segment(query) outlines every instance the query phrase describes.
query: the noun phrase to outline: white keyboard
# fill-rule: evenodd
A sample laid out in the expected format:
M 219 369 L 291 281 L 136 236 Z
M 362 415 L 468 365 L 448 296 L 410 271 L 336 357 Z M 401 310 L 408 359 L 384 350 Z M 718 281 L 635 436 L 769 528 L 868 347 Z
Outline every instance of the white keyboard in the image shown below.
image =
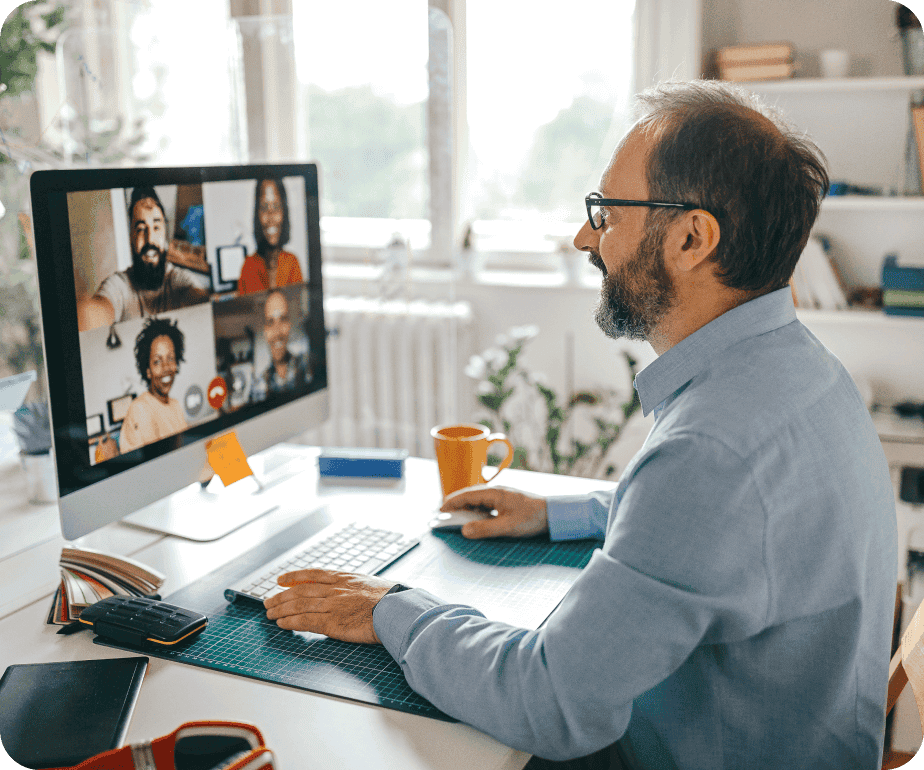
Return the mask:
M 373 575 L 378 573 L 417 544 L 420 538 L 412 538 L 398 532 L 350 523 L 345 526 L 328 528 L 296 546 L 226 589 L 225 596 L 229 602 L 242 595 L 260 602 L 287 589 L 277 584 L 277 577 L 284 573 L 307 568 L 319 568 Z

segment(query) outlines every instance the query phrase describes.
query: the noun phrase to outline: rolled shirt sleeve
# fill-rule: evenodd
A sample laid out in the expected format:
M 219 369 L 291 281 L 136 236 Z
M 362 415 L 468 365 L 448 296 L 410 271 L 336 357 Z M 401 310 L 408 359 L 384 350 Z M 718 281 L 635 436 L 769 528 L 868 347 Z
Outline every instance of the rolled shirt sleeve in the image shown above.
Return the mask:
M 446 604 L 422 589 L 385 596 L 373 614 L 377 636 L 402 668 L 411 686 L 444 712 L 478 728 L 510 746 L 556 761 L 585 755 L 617 741 L 627 728 L 635 699 L 660 683 L 685 662 L 699 644 L 746 637 L 759 631 L 767 615 L 768 591 L 763 561 L 764 509 L 745 461 L 718 440 L 699 435 L 680 435 L 641 453 L 619 483 L 617 508 L 610 517 L 602 550 L 596 552 L 561 604 L 538 631 L 518 628 L 488 619 L 471 607 Z M 588 498 L 556 498 L 550 507 L 552 537 L 592 536 L 604 524 L 608 493 Z

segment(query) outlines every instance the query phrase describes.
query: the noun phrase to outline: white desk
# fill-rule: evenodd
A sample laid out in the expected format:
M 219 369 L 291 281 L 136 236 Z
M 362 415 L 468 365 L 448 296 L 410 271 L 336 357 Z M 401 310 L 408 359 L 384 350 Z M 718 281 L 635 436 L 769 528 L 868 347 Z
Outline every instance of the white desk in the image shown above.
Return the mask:
M 133 742 L 164 735 L 185 721 L 205 719 L 241 720 L 259 726 L 283 770 L 318 768 L 493 768 L 514 770 L 523 767 L 530 756 L 511 749 L 473 728 L 158 659 L 151 658 L 126 740 Z M 280 508 L 213 543 L 196 543 L 116 524 L 80 540 L 81 544 L 134 556 L 169 576 L 161 594 L 166 596 L 242 554 L 290 525 L 325 503 L 336 516 L 347 503 L 357 503 L 381 522 L 426 522 L 441 498 L 434 461 L 409 457 L 401 487 L 342 487 L 318 483 L 315 450 L 307 449 L 301 474 L 273 488 L 280 501 Z M 63 637 L 45 623 L 58 573 L 57 561 L 62 543 L 59 530 L 30 548 L 0 550 L 0 598 L 14 580 L 24 600 L 0 620 L 0 673 L 10 664 L 126 656 L 131 654 L 93 644 L 89 631 Z M 506 469 L 500 479 L 507 485 L 542 494 L 570 494 L 611 486 L 602 482 Z M 40 536 L 47 536 L 48 517 L 56 513 L 56 505 L 30 510 L 5 493 L 0 479 L 0 523 L 15 529 L 18 516 L 34 516 Z

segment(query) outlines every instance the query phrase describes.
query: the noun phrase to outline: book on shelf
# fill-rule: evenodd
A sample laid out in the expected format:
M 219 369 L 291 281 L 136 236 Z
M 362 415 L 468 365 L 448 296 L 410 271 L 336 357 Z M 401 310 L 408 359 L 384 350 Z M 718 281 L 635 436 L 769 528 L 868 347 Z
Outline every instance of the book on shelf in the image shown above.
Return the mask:
M 920 291 L 897 289 L 885 289 L 883 292 L 883 302 L 884 306 L 915 308 L 924 309 L 924 291 Z
M 795 71 L 793 62 L 761 62 L 738 65 L 720 65 L 718 69 L 719 78 L 727 81 L 742 82 L 792 78 Z
M 791 281 L 791 285 L 797 307 L 830 310 L 846 309 L 849 304 L 843 284 L 828 254 L 824 243 L 819 237 L 811 237 L 798 261 Z
M 715 55 L 716 65 L 721 66 L 734 66 L 768 62 L 791 61 L 794 53 L 793 46 L 786 42 L 767 43 L 729 46 L 718 49 Z
M 100 600 L 114 595 L 156 597 L 165 579 L 164 575 L 136 560 L 87 548 L 64 547 L 59 562 L 61 582 L 54 596 L 47 623 L 57 625 L 68 625 L 77 620 L 84 609 Z
M 920 171 L 919 177 L 921 180 L 921 194 L 924 194 L 924 105 L 920 105 L 911 107 L 913 129 L 914 133 L 918 156 L 918 167 Z

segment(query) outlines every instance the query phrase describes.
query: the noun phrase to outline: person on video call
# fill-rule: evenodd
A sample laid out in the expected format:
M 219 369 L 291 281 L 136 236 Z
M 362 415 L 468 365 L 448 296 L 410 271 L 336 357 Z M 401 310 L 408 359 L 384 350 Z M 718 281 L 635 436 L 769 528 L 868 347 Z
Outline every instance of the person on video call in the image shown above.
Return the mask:
M 610 201 L 592 203 L 574 243 L 603 274 L 595 320 L 608 337 L 647 340 L 658 357 L 634 379 L 644 413 L 655 415 L 650 434 L 611 492 L 546 498 L 498 487 L 473 487 L 446 498 L 442 510 L 483 507 L 497 514 L 462 528 L 465 537 L 599 538 L 602 542 L 564 600 L 537 631 L 488 620 L 479 611 L 382 578 L 319 570 L 296 571 L 278 578 L 289 589 L 265 601 L 268 616 L 281 627 L 386 646 L 413 688 L 442 711 L 536 757 L 531 768 L 577 758 L 572 767 L 679 768 L 877 768 L 881 759 L 897 568 L 895 502 L 886 461 L 863 399 L 844 367 L 797 319 L 789 282 L 829 184 L 824 158 L 810 141 L 748 94 L 720 81 L 666 82 L 638 96 L 641 116 L 618 145 L 596 194 Z M 653 206 L 654 202 L 689 204 L 687 208 Z
M 291 321 L 288 302 L 283 292 L 275 291 L 268 294 L 264 307 L 264 337 L 270 352 L 271 362 L 267 369 L 255 380 L 251 397 L 253 401 L 262 401 L 271 395 L 290 390 L 298 384 L 308 383 L 312 379 L 308 353 L 294 354 L 289 351 L 288 345 L 291 332 Z
M 245 257 L 238 285 L 238 294 L 246 294 L 302 282 L 301 268 L 295 255 L 282 249 L 290 239 L 289 212 L 285 187 L 280 179 L 268 178 L 257 181 L 255 199 L 254 222 L 254 235 L 256 242 L 256 253 Z
M 136 339 L 134 350 L 137 369 L 149 389 L 131 401 L 122 424 L 119 442 L 120 453 L 124 453 L 180 432 L 188 427 L 179 401 L 169 395 L 180 366 L 184 359 L 184 336 L 174 321 L 153 317 L 147 321 Z
M 153 315 L 206 301 L 210 295 L 184 270 L 176 267 L 167 260 L 168 239 L 166 214 L 156 191 L 150 187 L 137 187 L 132 190 L 128 211 L 132 265 L 125 270 L 114 273 L 104 280 L 94 296 L 78 304 L 78 328 L 83 331 L 133 318 Z

